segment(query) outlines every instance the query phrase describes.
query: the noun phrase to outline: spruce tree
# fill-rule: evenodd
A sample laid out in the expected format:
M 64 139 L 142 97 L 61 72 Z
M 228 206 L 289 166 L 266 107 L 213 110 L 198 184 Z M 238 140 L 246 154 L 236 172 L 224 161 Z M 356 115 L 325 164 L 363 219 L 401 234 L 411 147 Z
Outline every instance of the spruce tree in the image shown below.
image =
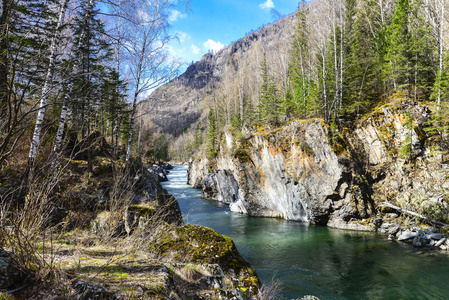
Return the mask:
M 213 109 L 212 108 L 209 112 L 208 121 L 207 142 L 207 146 L 206 150 L 208 158 L 211 160 L 215 158 L 216 151 L 217 131 L 217 124 L 216 122 L 215 113 Z

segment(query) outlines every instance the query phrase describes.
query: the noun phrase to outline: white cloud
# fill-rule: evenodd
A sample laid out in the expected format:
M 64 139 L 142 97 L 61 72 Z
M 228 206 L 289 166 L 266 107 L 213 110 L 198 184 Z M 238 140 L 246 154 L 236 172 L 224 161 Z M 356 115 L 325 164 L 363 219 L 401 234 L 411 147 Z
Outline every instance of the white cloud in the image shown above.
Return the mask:
M 275 8 L 275 6 L 272 0 L 267 0 L 267 1 L 259 5 L 259 7 L 263 9 L 268 9 L 266 10 L 270 9 Z
M 211 52 L 216 53 L 225 47 L 221 42 L 216 42 L 210 39 L 204 43 L 204 45 L 207 49 L 213 51 Z
M 180 43 L 184 43 L 192 37 L 187 33 L 179 31 L 177 31 L 176 34 L 177 38 L 178 38 Z
M 144 23 L 146 22 L 150 22 L 151 20 L 151 16 L 146 12 L 142 10 L 139 10 L 137 13 L 139 20 L 139 21 Z
M 186 15 L 181 13 L 181 12 L 177 10 L 173 10 L 173 12 L 172 10 L 168 19 L 170 23 L 172 23 L 176 21 L 180 18 L 182 18 L 186 17 Z
M 200 54 L 200 48 L 195 45 L 192 45 L 191 48 L 192 53 L 196 55 L 199 54 Z

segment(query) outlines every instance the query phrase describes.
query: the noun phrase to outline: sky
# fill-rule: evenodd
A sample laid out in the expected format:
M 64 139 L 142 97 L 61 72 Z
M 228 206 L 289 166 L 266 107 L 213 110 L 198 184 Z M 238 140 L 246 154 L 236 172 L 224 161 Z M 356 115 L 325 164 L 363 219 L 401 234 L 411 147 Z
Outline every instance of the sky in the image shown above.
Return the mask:
M 211 50 L 215 53 L 222 48 L 229 45 L 243 37 L 252 30 L 256 30 L 265 25 L 274 21 L 273 14 L 273 10 L 276 10 L 279 14 L 284 15 L 294 13 L 298 5 L 298 0 L 190 0 L 190 10 L 187 15 L 176 11 L 172 12 L 170 19 L 173 31 L 177 34 L 179 41 L 173 41 L 169 46 L 169 50 L 172 55 L 177 57 L 187 64 L 200 60 L 203 54 Z

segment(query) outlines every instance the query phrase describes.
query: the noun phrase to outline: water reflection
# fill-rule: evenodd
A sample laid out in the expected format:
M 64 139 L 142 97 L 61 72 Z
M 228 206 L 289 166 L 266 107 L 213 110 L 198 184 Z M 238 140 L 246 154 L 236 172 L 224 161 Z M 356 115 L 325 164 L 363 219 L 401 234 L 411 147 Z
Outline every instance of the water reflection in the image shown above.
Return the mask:
M 337 230 L 278 219 L 254 218 L 230 212 L 227 205 L 212 201 L 201 199 L 201 191 L 190 188 L 186 183 L 185 174 L 187 166 L 175 167 L 169 177 L 170 181 L 164 184 L 164 188 L 177 197 L 186 223 L 198 224 L 210 227 L 232 238 L 243 257 L 253 265 L 263 282 L 270 282 L 274 275 L 283 283 L 284 295 L 287 299 L 296 298 L 310 293 L 324 299 L 448 299 L 446 291 L 449 280 L 449 260 L 447 256 L 437 253 L 432 257 L 416 254 L 410 246 L 402 243 L 390 242 L 375 234 Z

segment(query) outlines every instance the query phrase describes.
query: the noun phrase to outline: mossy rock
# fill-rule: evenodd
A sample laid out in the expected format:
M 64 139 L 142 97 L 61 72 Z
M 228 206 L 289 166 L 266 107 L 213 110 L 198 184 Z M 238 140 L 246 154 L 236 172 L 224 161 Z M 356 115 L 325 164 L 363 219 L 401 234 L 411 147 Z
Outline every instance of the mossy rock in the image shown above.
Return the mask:
M 228 237 L 218 234 L 215 230 L 201 226 L 188 224 L 184 226 L 175 228 L 171 231 L 165 230 L 161 232 L 161 235 L 155 243 L 150 246 L 150 252 L 160 255 L 161 257 L 174 258 L 179 261 L 201 264 L 218 264 L 225 273 L 238 277 L 244 287 L 253 292 L 257 290 L 259 280 L 255 271 L 240 255 L 232 240 Z
M 99 213 L 95 219 L 91 223 L 90 231 L 91 233 L 100 237 L 113 236 L 120 236 L 124 234 L 125 230 L 124 222 L 116 215 L 108 211 L 104 211 Z
M 241 162 L 244 163 L 251 161 L 251 158 L 246 150 L 239 148 L 241 149 L 237 149 L 234 156 L 236 158 Z
M 160 194 L 156 196 L 158 208 L 158 212 L 162 217 L 163 220 L 169 224 L 174 224 L 179 226 L 183 225 L 183 220 L 181 210 L 179 204 L 177 200 L 173 195 L 167 194 Z
M 156 203 L 152 202 L 145 203 L 134 205 L 129 205 L 125 211 L 124 218 L 124 222 L 125 230 L 128 235 L 130 234 L 137 228 L 143 227 L 150 219 L 156 215 Z

